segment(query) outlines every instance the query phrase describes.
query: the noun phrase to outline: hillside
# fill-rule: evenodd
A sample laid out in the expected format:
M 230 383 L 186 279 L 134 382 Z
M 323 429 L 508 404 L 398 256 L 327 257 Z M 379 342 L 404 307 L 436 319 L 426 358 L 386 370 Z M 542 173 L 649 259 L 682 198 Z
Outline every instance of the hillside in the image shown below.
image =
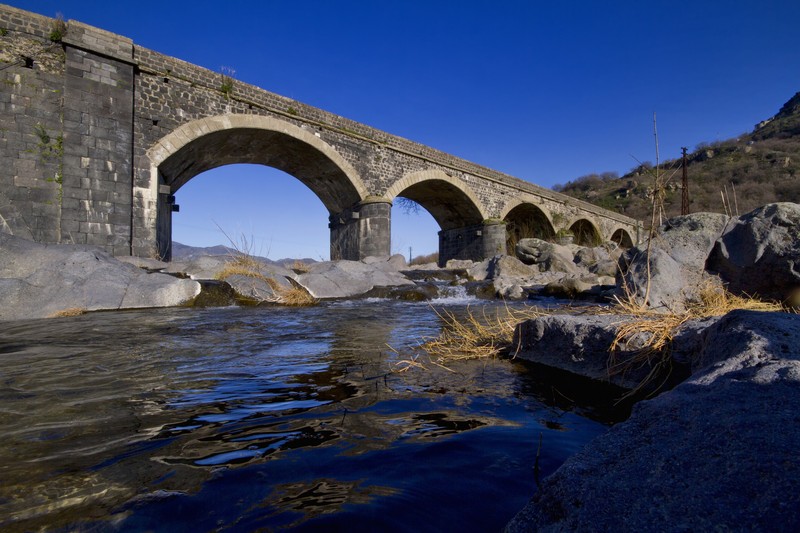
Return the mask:
M 725 213 L 721 192 L 726 192 L 733 214 L 742 214 L 764 204 L 777 201 L 800 202 L 800 91 L 774 116 L 758 124 L 753 132 L 725 141 L 701 144 L 688 154 L 687 170 L 689 186 L 690 212 L 707 211 Z M 554 186 L 555 190 L 641 220 L 648 220 L 652 203 L 652 176 L 641 165 L 620 178 L 616 173 L 593 174 L 581 177 L 564 185 Z M 668 183 L 664 206 L 665 217 L 679 215 L 681 210 L 681 180 L 680 159 L 665 161 L 660 167 L 662 173 L 668 176 L 675 172 Z

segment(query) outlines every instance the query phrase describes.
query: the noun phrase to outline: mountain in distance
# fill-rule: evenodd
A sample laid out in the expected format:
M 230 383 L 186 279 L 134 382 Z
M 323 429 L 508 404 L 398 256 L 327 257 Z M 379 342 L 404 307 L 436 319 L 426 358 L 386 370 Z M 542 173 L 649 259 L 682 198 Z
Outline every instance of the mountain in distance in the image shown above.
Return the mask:
M 240 253 L 232 247 L 222 245 L 218 245 L 210 247 L 196 247 L 182 244 L 176 241 L 172 241 L 172 259 L 175 261 L 188 261 L 203 256 L 221 256 L 232 257 Z M 299 261 L 308 265 L 318 262 L 316 260 L 309 258 L 296 259 L 292 258 L 286 258 L 274 260 L 264 257 L 253 255 L 253 258 L 257 259 L 265 263 L 279 265 L 287 268 Z
M 690 212 L 726 212 L 725 200 L 729 212 L 734 215 L 746 213 L 767 203 L 784 201 L 800 203 L 800 91 L 772 117 L 756 125 L 753 131 L 733 139 L 711 143 L 702 143 L 687 155 L 687 169 Z M 614 173 L 590 174 L 561 185 L 553 186 L 555 190 L 642 221 L 649 221 L 652 208 L 653 178 L 653 164 L 644 163 L 620 178 Z M 664 176 L 672 176 L 667 183 L 663 215 L 669 217 L 681 214 L 682 188 L 681 158 L 663 162 L 659 166 L 659 173 Z

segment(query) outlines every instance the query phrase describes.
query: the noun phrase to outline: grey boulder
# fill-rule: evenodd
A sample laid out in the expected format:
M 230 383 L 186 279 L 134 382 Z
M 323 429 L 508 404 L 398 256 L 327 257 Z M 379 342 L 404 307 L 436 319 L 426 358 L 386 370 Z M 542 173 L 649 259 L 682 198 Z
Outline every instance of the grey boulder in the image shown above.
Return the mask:
M 739 218 L 722 236 L 713 248 L 706 264 L 707 269 L 719 274 L 731 292 L 773 300 L 782 301 L 790 296 L 800 285 L 800 205 L 786 202 L 765 205 Z
M 135 266 L 119 261 L 105 252 L 93 247 L 69 245 L 43 245 L 5 234 L 0 234 L 0 307 L 0 320 L 44 318 L 75 309 L 85 311 L 176 306 L 189 302 L 200 293 L 201 287 L 197 282 L 157 273 L 150 274 Z
M 800 463 L 797 459 L 800 436 L 800 320 L 792 314 L 734 311 L 709 326 L 702 334 L 701 345 L 694 359 L 694 375 L 670 391 L 638 404 L 630 418 L 593 441 L 546 479 L 533 499 L 507 526 L 507 532 L 534 531 L 797 531 L 800 526 Z
M 687 306 L 700 298 L 699 291 L 704 285 L 715 283 L 715 278 L 704 272 L 706 261 L 716 241 L 722 234 L 729 220 L 728 216 L 712 213 L 696 213 L 670 219 L 659 227 L 655 233 L 648 258 L 647 242 L 625 252 L 620 259 L 620 267 L 617 276 L 618 296 L 624 298 L 629 295 L 641 303 L 648 296 L 648 305 L 655 310 L 678 312 L 686 311 Z M 646 293 L 649 279 L 649 295 Z
M 415 285 L 413 281 L 397 271 L 392 261 L 388 259 L 384 261 L 366 263 L 358 261 L 344 261 L 322 262 L 311 265 L 309 271 L 296 277 L 296 281 L 302 286 L 314 297 L 320 299 L 343 298 L 358 296 L 368 292 L 375 287 L 396 287 L 408 285 Z
M 551 271 L 571 274 L 575 274 L 579 271 L 574 261 L 574 255 L 569 247 L 548 242 L 540 239 L 532 238 L 526 238 L 520 240 L 517 244 L 515 250 L 516 256 L 524 263 L 531 265 L 537 265 L 540 271 Z

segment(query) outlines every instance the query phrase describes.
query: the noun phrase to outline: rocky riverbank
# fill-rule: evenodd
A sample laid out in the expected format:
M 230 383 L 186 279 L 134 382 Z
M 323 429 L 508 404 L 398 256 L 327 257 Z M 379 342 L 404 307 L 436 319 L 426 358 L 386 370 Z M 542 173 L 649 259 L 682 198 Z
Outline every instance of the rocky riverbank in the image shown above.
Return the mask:
M 796 531 L 800 524 L 800 388 L 800 317 L 791 313 L 734 311 L 720 318 L 687 324 L 685 334 L 676 338 L 673 345 L 676 362 L 690 376 L 671 390 L 636 405 L 630 418 L 590 443 L 545 480 L 530 503 L 509 524 L 506 531 Z M 603 375 L 602 361 L 588 357 L 578 362 L 563 354 L 560 362 L 534 355 L 530 358 L 587 375 Z M 570 317 L 547 317 L 552 321 L 562 321 L 562 331 L 572 331 Z M 563 334 L 560 343 L 592 336 Z M 541 338 L 558 346 L 558 335 Z
M 800 319 L 795 313 L 800 276 L 794 265 L 800 264 L 800 207 L 795 204 L 771 204 L 735 219 L 705 213 L 672 219 L 658 229 L 649 258 L 645 246 L 627 251 L 620 261 L 617 291 L 652 321 L 660 320 L 656 313 L 677 318 L 666 347 L 626 368 L 624 361 L 637 355 L 653 334 L 643 332 L 609 361 L 609 347 L 619 326 L 633 318 L 622 316 L 547 316 L 528 321 L 516 327 L 517 357 L 631 388 L 655 373 L 657 379 L 644 389 L 656 397 L 637 403 L 630 418 L 590 443 L 543 482 L 533 499 L 509 524 L 506 531 L 796 531 L 800 525 L 800 464 L 797 460 L 800 437 Z M 736 295 L 756 295 L 784 303 L 785 311 L 761 312 L 737 309 L 718 317 L 692 318 L 708 293 L 723 289 Z M 621 362 L 625 373 L 609 373 L 609 369 Z

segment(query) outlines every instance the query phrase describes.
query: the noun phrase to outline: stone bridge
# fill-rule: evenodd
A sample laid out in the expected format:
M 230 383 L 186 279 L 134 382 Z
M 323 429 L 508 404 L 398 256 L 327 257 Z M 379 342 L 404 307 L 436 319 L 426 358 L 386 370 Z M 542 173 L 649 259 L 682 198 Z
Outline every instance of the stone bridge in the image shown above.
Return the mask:
M 283 170 L 308 186 L 328 209 L 332 260 L 390 255 L 391 205 L 398 196 L 413 200 L 429 211 L 439 226 L 440 259 L 480 259 L 503 253 L 517 238 L 534 236 L 549 239 L 571 231 L 579 243 L 614 241 L 626 246 L 638 243 L 641 226 L 637 221 L 430 148 L 134 44 L 130 39 L 72 20 L 66 22 L 0 5 L 0 220 L 0 229 L 40 242 L 91 244 L 118 255 L 171 257 L 171 219 L 181 187 L 201 172 L 230 163 L 257 163 Z

